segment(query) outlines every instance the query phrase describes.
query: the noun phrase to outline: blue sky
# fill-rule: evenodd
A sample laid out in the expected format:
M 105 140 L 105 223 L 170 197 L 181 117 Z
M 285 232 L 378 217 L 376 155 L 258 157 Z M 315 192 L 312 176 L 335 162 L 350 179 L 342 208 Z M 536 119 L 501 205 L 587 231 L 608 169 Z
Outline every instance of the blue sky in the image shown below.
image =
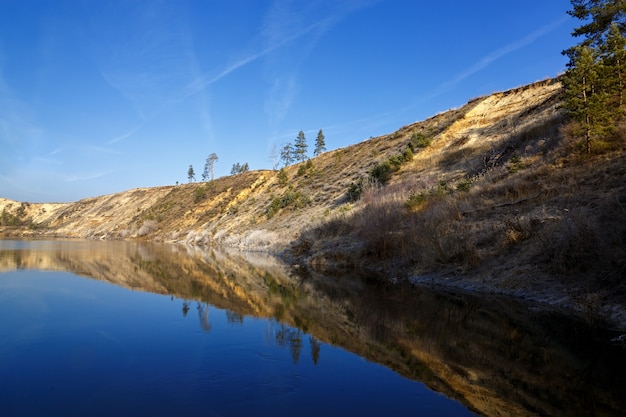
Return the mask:
M 271 169 L 270 152 L 294 140 L 301 129 L 305 132 L 311 153 L 318 130 L 323 129 L 329 150 L 360 142 L 465 103 L 470 98 L 556 76 L 565 69 L 566 59 L 559 52 L 577 42 L 570 33 L 579 23 L 567 15 L 569 0 L 473 1 L 361 0 L 357 1 L 219 0 L 0 0 L 0 197 L 29 202 L 62 202 L 142 187 L 187 183 L 187 169 L 191 163 L 199 180 L 208 154 L 216 153 L 215 177 L 229 175 L 233 164 L 247 162 L 251 169 Z

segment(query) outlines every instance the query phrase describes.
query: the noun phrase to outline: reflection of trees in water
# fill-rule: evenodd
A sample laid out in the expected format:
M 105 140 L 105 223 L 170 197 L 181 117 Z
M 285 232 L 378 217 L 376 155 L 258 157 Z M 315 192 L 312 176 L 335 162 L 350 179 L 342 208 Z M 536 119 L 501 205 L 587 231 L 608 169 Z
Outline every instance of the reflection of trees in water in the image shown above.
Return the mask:
M 209 305 L 205 303 L 206 304 L 197 303 L 197 307 L 200 324 L 200 326 L 205 332 L 209 332 L 211 330 L 212 326 L 210 322 L 209 321 Z
M 277 344 L 282 347 L 289 347 L 294 364 L 298 363 L 300 355 L 302 348 L 302 334 L 300 329 L 296 329 L 285 327 L 284 323 L 280 323 L 281 328 L 277 330 L 275 338 Z
M 200 326 L 203 331 L 207 332 L 211 331 L 212 325 L 209 321 L 209 304 L 207 303 L 203 304 L 199 302 L 197 304 L 197 308 Z M 183 317 L 186 317 L 190 309 L 191 302 L 188 300 L 183 300 L 182 307 L 182 311 Z
M 584 415 L 587 410 L 624 410 L 626 363 L 623 348 L 604 345 L 602 333 L 570 320 L 564 320 L 555 313 L 535 313 L 532 308 L 495 297 L 478 298 L 451 292 L 431 291 L 423 287 L 382 285 L 367 278 L 362 284 L 357 277 L 328 277 L 313 275 L 297 280 L 277 270 L 268 271 L 246 264 L 245 259 L 201 250 L 185 256 L 164 250 L 165 246 L 120 242 L 54 242 L 58 250 L 0 252 L 0 258 L 14 263 L 16 268 L 40 265 L 42 256 L 49 265 L 119 285 L 182 297 L 182 315 L 187 317 L 192 303 L 200 301 L 197 309 L 201 328 L 207 332 L 211 329 L 208 306 L 225 309 L 228 323 L 242 323 L 244 315 L 269 317 L 267 341 L 288 348 L 295 364 L 299 361 L 305 336 L 309 338 L 310 355 L 315 364 L 319 362 L 321 342 L 311 335 L 354 352 L 371 361 L 381 363 L 410 378 L 417 379 L 442 392 L 467 398 L 467 402 L 482 407 L 490 404 L 492 414 L 509 415 L 511 410 L 534 410 L 531 414 L 554 415 Z M 476 397 L 478 392 L 490 401 Z M 302 329 L 285 328 L 290 324 Z M 446 384 L 454 381 L 454 388 Z
M 275 334 L 275 340 L 277 344 L 282 347 L 288 347 L 292 356 L 294 365 L 298 363 L 303 347 L 303 332 L 297 328 L 286 327 L 281 321 L 280 327 Z M 309 336 L 309 340 L 311 357 L 315 365 L 318 363 L 321 349 L 321 344 L 317 339 L 312 336 Z
M 230 310 L 226 310 L 226 314 L 227 322 L 233 324 L 238 324 L 242 325 L 244 320 L 244 315 Z
M 309 336 L 310 347 L 311 351 L 311 356 L 313 361 L 316 366 L 318 364 L 321 347 L 321 345 L 319 341 L 312 336 Z

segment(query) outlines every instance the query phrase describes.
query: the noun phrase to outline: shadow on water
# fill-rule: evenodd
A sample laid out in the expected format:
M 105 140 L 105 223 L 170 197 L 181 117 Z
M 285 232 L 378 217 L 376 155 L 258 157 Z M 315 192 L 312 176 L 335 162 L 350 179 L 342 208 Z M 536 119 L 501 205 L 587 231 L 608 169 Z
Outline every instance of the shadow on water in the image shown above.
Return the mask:
M 559 314 L 501 297 L 480 297 L 408 286 L 375 284 L 354 276 L 331 277 L 314 275 L 297 276 L 276 258 L 263 255 L 127 242 L 77 242 L 71 241 L 35 242 L 0 241 L 0 272 L 17 269 L 66 270 L 82 276 L 112 283 L 131 289 L 171 295 L 181 300 L 181 315 L 197 314 L 202 331 L 211 331 L 208 305 L 227 310 L 228 321 L 239 324 L 248 316 L 273 318 L 282 324 L 276 335 L 277 342 L 289 348 L 296 363 L 303 343 L 308 339 L 315 362 L 320 358 L 319 341 L 342 347 L 371 361 L 379 363 L 460 401 L 476 412 L 488 416 L 520 416 L 543 415 L 578 416 L 597 415 L 622 416 L 626 408 L 626 349 L 610 342 L 611 334 Z

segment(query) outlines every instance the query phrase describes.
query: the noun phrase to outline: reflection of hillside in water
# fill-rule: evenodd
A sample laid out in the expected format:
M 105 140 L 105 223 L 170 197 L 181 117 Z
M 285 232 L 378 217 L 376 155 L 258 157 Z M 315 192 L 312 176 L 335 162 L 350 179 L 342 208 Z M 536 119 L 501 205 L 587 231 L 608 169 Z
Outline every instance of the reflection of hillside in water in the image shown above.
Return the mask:
M 620 347 L 598 342 L 607 336 L 598 331 L 592 332 L 582 324 L 564 319 L 555 314 L 539 313 L 506 299 L 493 297 L 482 299 L 407 287 L 365 284 L 353 277 L 294 276 L 275 258 L 258 254 L 231 253 L 124 242 L 22 242 L 22 248 L 0 250 L 0 271 L 22 268 L 63 270 L 134 289 L 180 297 L 182 314 L 197 314 L 204 329 L 211 330 L 206 303 L 228 310 L 228 320 L 241 321 L 248 315 L 271 317 L 280 322 L 277 341 L 289 347 L 296 362 L 299 345 L 321 341 L 340 346 L 416 380 L 459 400 L 483 415 L 564 415 L 622 415 L 626 407 L 626 352 Z M 324 360 L 318 344 L 316 360 Z M 17 245 L 0 242 L 0 248 Z M 309 332 L 308 342 L 302 337 Z

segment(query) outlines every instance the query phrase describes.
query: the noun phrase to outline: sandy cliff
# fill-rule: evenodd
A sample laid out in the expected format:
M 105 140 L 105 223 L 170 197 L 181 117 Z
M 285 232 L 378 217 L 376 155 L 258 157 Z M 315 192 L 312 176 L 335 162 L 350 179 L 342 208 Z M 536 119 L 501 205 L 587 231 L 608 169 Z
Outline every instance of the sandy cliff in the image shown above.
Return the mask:
M 429 131 L 433 136 L 433 145 L 417 153 L 410 167 L 404 169 L 399 175 L 430 175 L 447 181 L 466 174 L 470 164 L 480 169 L 482 157 L 465 158 L 449 167 L 434 162 L 458 151 L 472 155 L 495 148 L 512 133 L 533 128 L 558 115 L 556 104 L 561 85 L 556 81 L 549 80 L 513 90 L 475 99 L 461 108 L 442 113 L 427 120 L 406 126 L 391 134 L 373 138 L 352 146 L 327 152 L 311 160 L 313 165 L 308 169 L 302 164 L 287 167 L 288 184 L 281 185 L 275 171 L 254 171 L 232 177 L 219 178 L 210 183 L 196 183 L 165 187 L 141 188 L 64 204 L 33 204 L 0 199 L 0 209 L 15 215 L 22 206 L 20 217 L 25 227 L 0 229 L 5 234 L 107 239 L 134 238 L 175 241 L 188 240 L 207 242 L 212 240 L 237 246 L 279 247 L 296 239 L 299 231 L 333 213 L 351 208 L 345 196 L 350 183 L 366 175 L 369 169 L 378 162 L 403 150 L 414 131 Z M 298 210 L 288 207 L 269 220 L 267 210 L 273 198 L 283 196 L 288 189 L 300 191 L 304 202 Z

